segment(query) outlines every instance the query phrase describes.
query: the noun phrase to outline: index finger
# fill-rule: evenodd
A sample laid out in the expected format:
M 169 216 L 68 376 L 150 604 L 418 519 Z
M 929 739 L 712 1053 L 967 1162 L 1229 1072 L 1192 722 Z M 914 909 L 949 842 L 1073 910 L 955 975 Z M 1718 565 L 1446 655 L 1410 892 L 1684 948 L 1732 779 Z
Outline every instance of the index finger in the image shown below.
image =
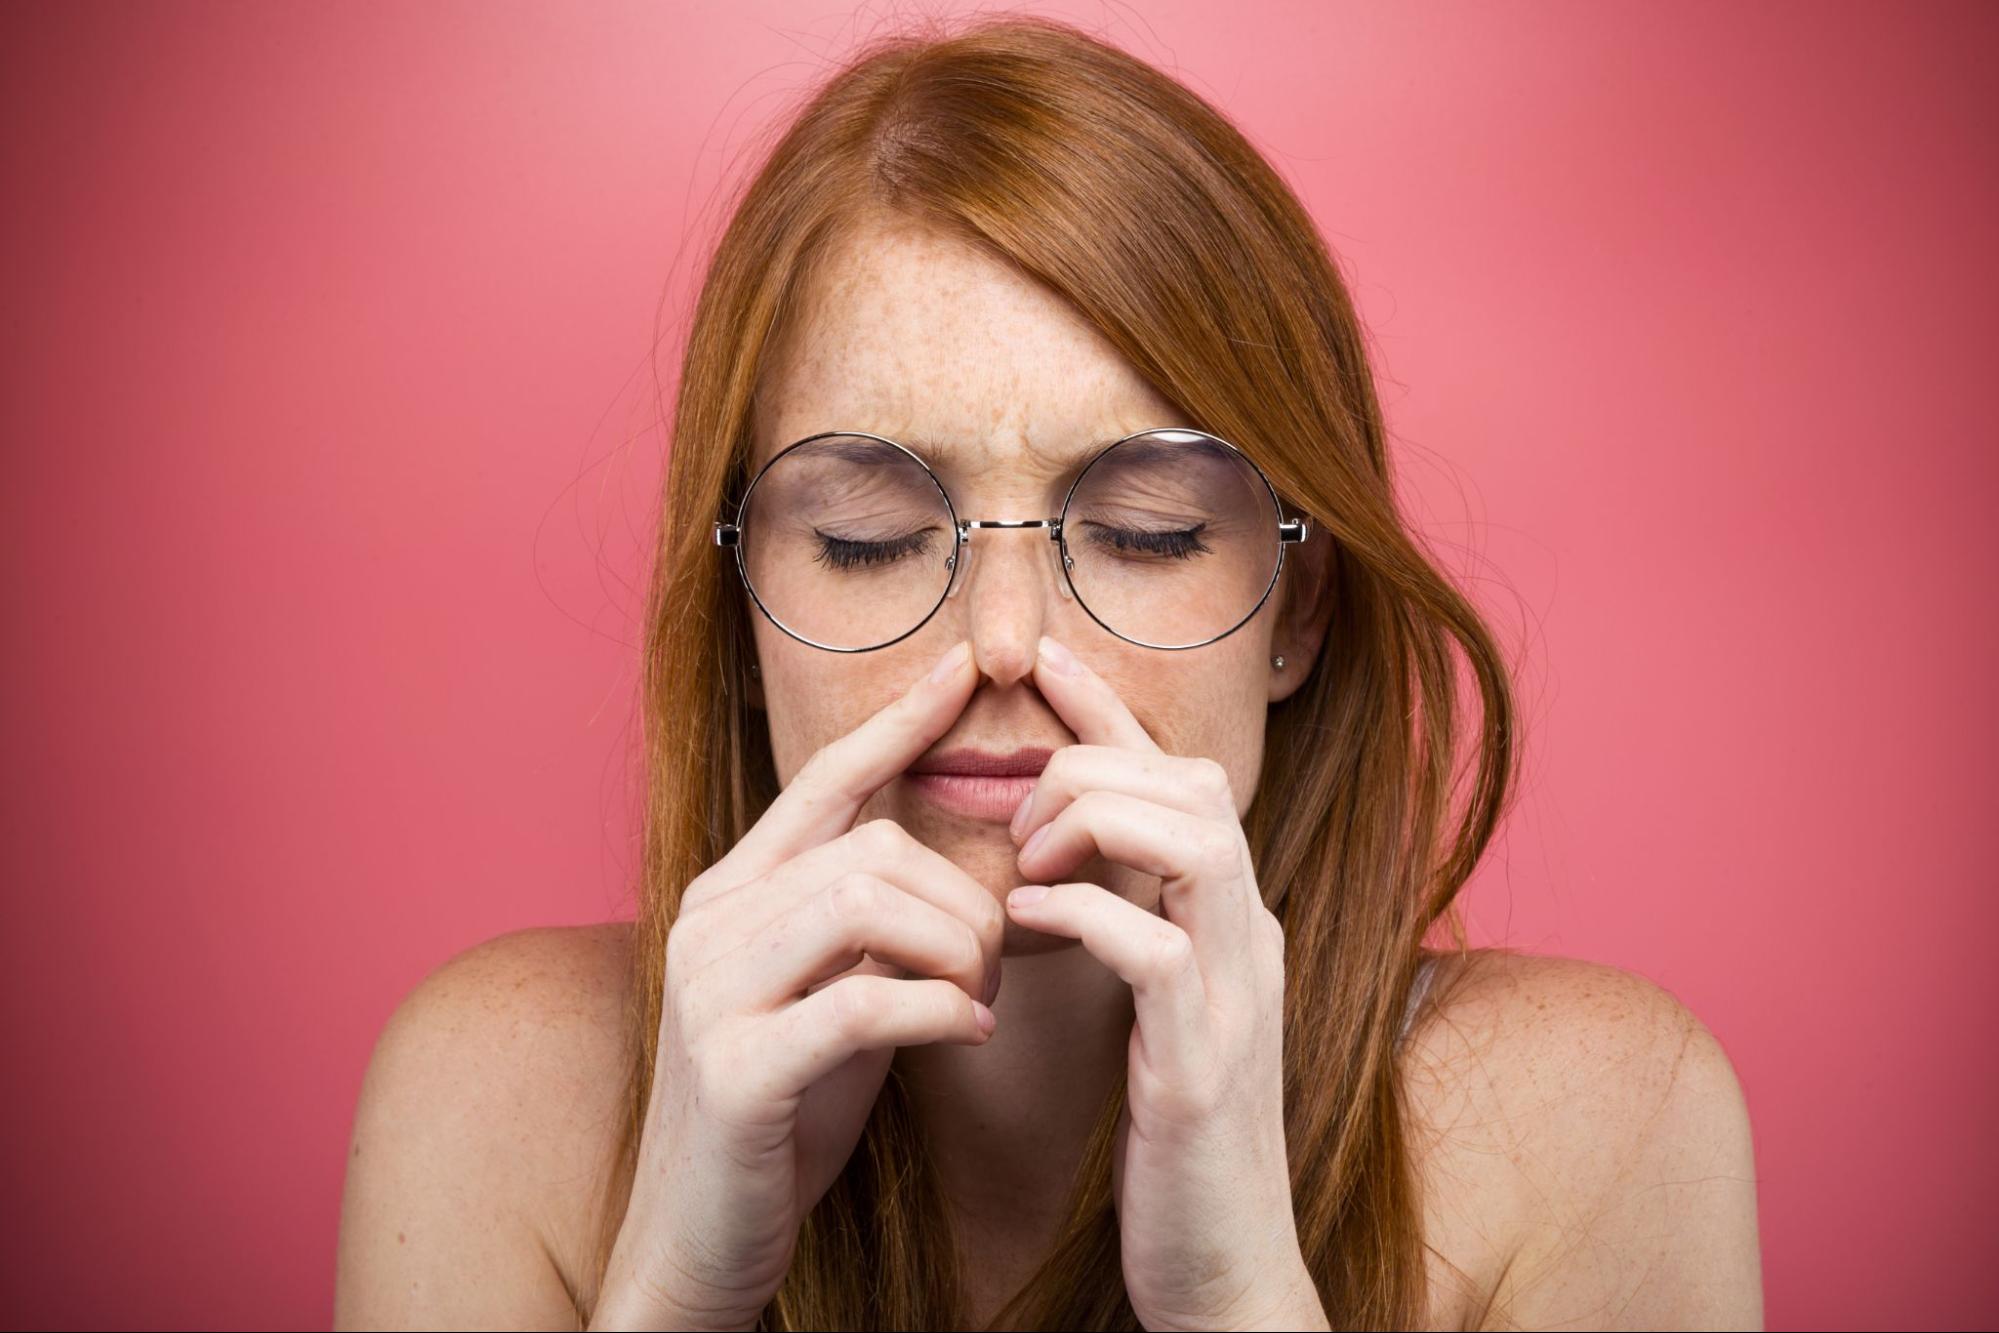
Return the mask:
M 1083 743 L 1155 753 L 1162 751 L 1113 687 L 1063 644 L 1044 634 L 1039 642 L 1035 668 L 1035 682 L 1058 715 Z
M 764 874 L 802 852 L 848 832 L 863 805 L 946 732 L 969 700 L 978 672 L 971 670 L 969 644 L 961 639 L 901 695 L 858 726 L 814 753 L 744 838 L 725 857 L 732 882 Z

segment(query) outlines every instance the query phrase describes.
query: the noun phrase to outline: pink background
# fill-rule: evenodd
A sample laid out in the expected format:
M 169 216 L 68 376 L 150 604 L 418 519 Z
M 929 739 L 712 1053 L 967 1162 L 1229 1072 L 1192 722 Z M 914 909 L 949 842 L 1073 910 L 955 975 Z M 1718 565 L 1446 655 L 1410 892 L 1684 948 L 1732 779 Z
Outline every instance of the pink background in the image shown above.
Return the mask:
M 672 347 L 725 167 L 886 9 L 770 2 L 721 6 L 9 5 L 2 11 L 5 533 L 4 1070 L 5 1311 L 24 1324 L 323 1326 L 330 1318 L 337 1209 L 353 1102 L 372 1041 L 400 996 L 450 954 L 507 929 L 626 913 L 637 583 L 659 474 L 650 364 L 657 307 Z M 1989 5 L 1258 4 L 1057 6 L 1214 97 L 1293 180 L 1343 259 L 1373 336 L 1414 515 L 1520 653 L 1531 760 L 1523 806 L 1468 896 L 1485 939 L 1619 963 L 1669 986 L 1715 1030 L 1739 1068 L 1755 1123 L 1771 1326 L 1968 1326 L 1999 1316 L 1995 1285 L 1994 744 L 1995 261 L 1997 8 Z

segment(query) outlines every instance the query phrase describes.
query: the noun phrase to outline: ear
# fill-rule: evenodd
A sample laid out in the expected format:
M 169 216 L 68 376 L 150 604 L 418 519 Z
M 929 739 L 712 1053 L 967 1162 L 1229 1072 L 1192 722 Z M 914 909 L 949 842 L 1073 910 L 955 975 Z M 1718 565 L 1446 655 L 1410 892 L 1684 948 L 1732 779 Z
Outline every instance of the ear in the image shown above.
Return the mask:
M 1277 592 L 1279 609 L 1272 635 L 1270 654 L 1284 658 L 1282 670 L 1269 666 L 1269 699 L 1273 704 L 1287 698 L 1301 686 L 1312 669 L 1323 646 L 1333 608 L 1333 581 L 1337 549 L 1331 535 L 1315 523 L 1306 541 L 1287 547 Z

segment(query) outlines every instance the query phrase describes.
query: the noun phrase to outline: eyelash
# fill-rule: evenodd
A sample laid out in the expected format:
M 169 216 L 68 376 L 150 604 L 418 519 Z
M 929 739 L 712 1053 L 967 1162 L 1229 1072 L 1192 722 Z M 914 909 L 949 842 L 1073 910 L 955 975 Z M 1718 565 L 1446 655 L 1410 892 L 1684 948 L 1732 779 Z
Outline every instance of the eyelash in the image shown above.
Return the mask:
M 924 551 L 929 545 L 932 531 L 927 529 L 885 542 L 854 541 L 835 537 L 815 529 L 820 548 L 813 558 L 817 561 L 843 570 L 871 564 L 885 564 L 911 553 Z
M 1099 544 L 1120 551 L 1137 549 L 1184 560 L 1196 554 L 1210 553 L 1211 549 L 1200 542 L 1199 535 L 1207 526 L 1205 522 L 1186 530 L 1157 532 L 1130 529 L 1095 523 L 1085 525 Z
M 1182 560 L 1212 551 L 1198 539 L 1207 525 L 1203 522 L 1190 529 L 1160 532 L 1129 529 L 1091 522 L 1086 525 L 1096 543 L 1115 551 L 1138 550 Z M 930 545 L 931 531 L 927 529 L 885 542 L 852 541 L 814 530 L 820 546 L 814 560 L 842 569 L 889 563 L 905 555 L 925 550 Z

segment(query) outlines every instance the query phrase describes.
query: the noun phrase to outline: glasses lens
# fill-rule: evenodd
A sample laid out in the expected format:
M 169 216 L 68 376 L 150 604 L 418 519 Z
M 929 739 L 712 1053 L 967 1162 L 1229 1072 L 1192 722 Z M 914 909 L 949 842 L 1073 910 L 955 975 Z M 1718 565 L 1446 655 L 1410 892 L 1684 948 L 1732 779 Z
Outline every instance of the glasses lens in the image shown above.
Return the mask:
M 1063 517 L 1063 552 L 1077 599 L 1104 627 L 1135 642 L 1161 648 L 1196 647 L 1237 629 L 1259 607 L 1274 581 L 1279 559 L 1279 511 L 1261 472 L 1228 444 L 1199 431 L 1161 430 L 1130 437 L 1096 458 L 1076 482 Z M 857 651 L 894 643 L 926 621 L 950 588 L 955 539 L 951 508 L 932 474 L 910 453 L 881 439 L 841 433 L 786 449 L 757 479 L 740 520 L 739 553 L 751 589 L 766 613 L 789 633 L 826 648 Z
M 753 484 L 741 522 L 740 553 L 750 588 L 769 616 L 794 635 L 827 648 L 859 650 L 894 642 L 922 622 L 942 600 L 949 584 L 955 537 L 948 501 L 926 468 L 908 453 L 879 439 L 838 434 L 795 446 L 780 455 Z
M 1107 628 L 1137 642 L 1161 648 L 1193 647 L 1238 628 L 1258 606 L 1273 582 L 1279 557 L 1278 510 L 1263 477 L 1242 455 L 1212 435 L 1169 429 L 1127 438 L 1097 458 L 1078 480 L 1064 516 L 1062 538 L 1077 599 Z

